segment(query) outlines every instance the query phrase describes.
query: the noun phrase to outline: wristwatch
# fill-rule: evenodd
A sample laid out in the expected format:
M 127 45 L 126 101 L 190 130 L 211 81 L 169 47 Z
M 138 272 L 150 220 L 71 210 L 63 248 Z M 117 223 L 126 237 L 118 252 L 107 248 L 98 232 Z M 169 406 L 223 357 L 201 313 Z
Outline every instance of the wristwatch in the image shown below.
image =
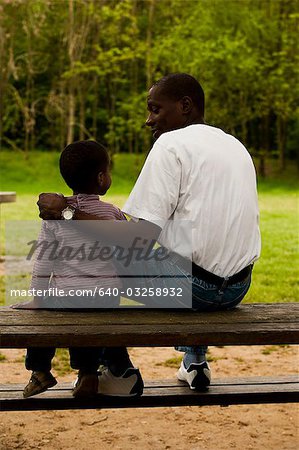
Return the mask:
M 67 206 L 66 208 L 62 210 L 61 215 L 62 219 L 67 220 L 72 220 L 75 213 L 75 208 L 71 206 Z

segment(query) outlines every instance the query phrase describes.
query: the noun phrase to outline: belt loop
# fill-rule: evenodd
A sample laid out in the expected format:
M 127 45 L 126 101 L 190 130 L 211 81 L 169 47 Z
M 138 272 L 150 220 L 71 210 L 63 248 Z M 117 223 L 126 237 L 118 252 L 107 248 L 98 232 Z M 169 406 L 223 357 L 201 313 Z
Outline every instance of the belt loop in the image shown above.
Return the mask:
M 229 281 L 229 277 L 225 277 L 223 280 L 223 281 L 220 287 L 218 292 L 220 296 L 221 295 L 222 295 L 227 286 Z

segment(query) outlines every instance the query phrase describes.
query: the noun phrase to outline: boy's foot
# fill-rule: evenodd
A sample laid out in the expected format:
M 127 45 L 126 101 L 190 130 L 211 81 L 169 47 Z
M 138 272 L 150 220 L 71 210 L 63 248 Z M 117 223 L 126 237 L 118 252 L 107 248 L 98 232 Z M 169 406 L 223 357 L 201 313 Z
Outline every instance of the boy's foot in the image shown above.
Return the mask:
M 92 397 L 96 395 L 98 390 L 98 379 L 97 372 L 91 373 L 89 373 L 83 372 L 79 370 L 78 377 L 75 381 L 74 386 L 72 393 L 73 396 L 77 398 L 84 397 Z
M 177 377 L 179 380 L 187 382 L 189 385 L 190 389 L 194 390 L 196 389 L 198 390 L 207 389 L 210 384 L 211 380 L 211 373 L 209 365 L 206 361 L 199 363 L 192 363 L 186 369 L 183 360 L 179 369 L 177 373 Z
M 103 395 L 125 397 L 142 396 L 144 384 L 140 372 L 138 368 L 131 367 L 127 368 L 123 374 L 119 376 L 114 375 L 108 367 L 103 366 L 98 373 L 98 393 Z
M 30 379 L 28 384 L 26 386 L 23 391 L 23 397 L 26 398 L 36 395 L 45 391 L 49 388 L 55 386 L 57 383 L 57 381 L 50 372 L 33 371 Z

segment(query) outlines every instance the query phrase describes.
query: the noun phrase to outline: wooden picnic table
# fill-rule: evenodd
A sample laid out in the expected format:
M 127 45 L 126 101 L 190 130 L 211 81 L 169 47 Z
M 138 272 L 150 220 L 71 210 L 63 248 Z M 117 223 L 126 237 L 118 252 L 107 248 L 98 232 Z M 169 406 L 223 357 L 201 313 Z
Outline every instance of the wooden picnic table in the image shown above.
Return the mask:
M 0 203 L 8 203 L 15 202 L 16 200 L 16 192 L 0 192 Z
M 29 346 L 43 347 L 52 346 L 58 347 L 83 346 L 163 346 L 204 344 L 211 345 L 238 345 L 299 344 L 299 303 L 267 304 L 242 304 L 231 311 L 221 311 L 209 313 L 196 313 L 192 311 L 184 311 L 132 309 L 81 311 L 17 310 L 6 307 L 0 307 L 0 348 L 23 348 Z M 177 380 L 165 380 L 145 381 L 144 394 L 139 398 L 107 397 L 99 395 L 92 398 L 75 399 L 72 395 L 72 385 L 64 383 L 32 398 L 23 399 L 24 384 L 0 384 L 0 411 L 6 411 L 81 409 L 123 408 L 132 407 L 191 406 L 267 403 L 299 402 L 299 380 L 297 374 L 283 373 L 283 376 L 273 374 L 269 377 L 238 377 L 226 379 L 213 379 L 209 390 L 204 392 L 190 390 L 186 384 Z M 284 372 L 283 360 L 280 371 Z

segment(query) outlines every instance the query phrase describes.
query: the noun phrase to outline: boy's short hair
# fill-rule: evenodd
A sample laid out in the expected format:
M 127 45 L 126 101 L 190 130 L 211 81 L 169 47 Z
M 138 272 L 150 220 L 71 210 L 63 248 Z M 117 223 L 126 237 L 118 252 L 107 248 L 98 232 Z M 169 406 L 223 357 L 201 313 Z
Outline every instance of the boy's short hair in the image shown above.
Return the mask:
M 106 172 L 109 166 L 109 156 L 105 147 L 95 141 L 89 141 L 78 141 L 67 145 L 61 154 L 59 163 L 60 167 L 60 173 L 69 187 L 75 191 L 84 193 L 84 190 L 96 183 L 99 172 Z
M 204 118 L 204 111 L 205 103 L 204 92 L 202 87 L 198 81 L 192 76 L 188 74 L 184 73 L 174 73 L 166 75 L 152 85 L 160 88 L 162 94 L 173 100 L 177 101 L 185 96 L 189 96 L 192 100 L 195 106 Z

